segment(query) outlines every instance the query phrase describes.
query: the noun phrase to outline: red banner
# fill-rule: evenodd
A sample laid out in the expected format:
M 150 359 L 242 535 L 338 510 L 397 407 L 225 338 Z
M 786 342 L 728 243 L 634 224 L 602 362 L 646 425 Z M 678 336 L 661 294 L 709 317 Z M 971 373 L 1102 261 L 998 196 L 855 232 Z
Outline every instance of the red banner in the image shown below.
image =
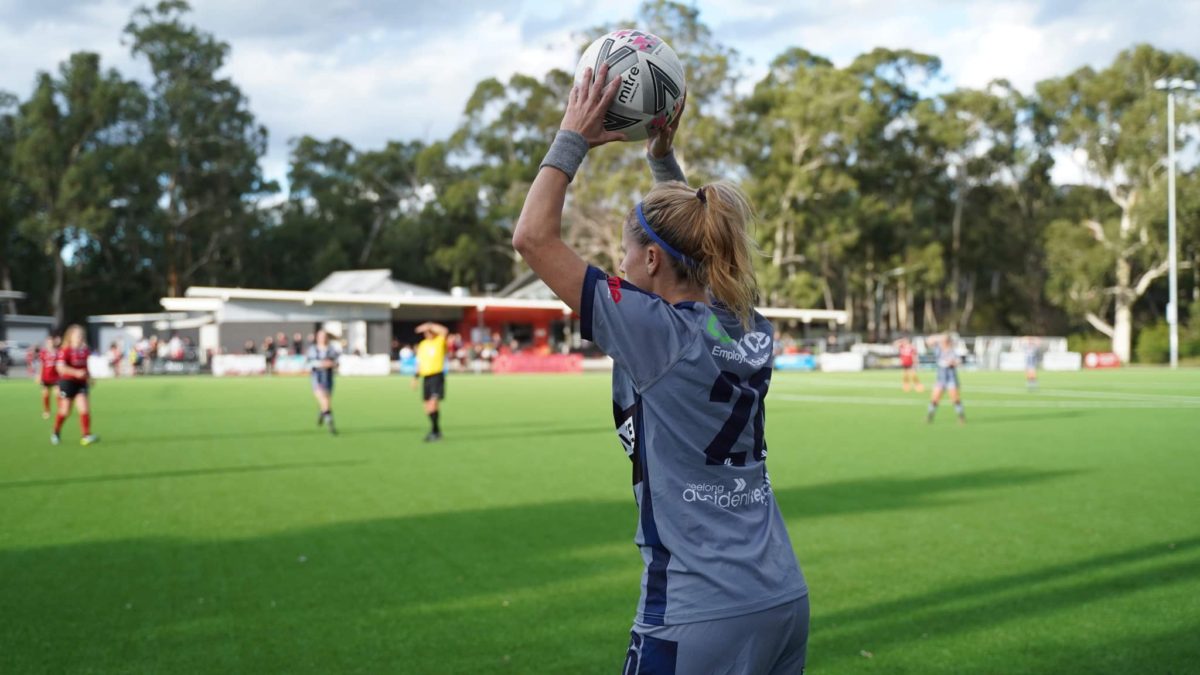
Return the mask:
M 537 355 L 517 354 L 497 356 L 492 364 L 492 372 L 497 373 L 582 373 L 583 356 L 579 354 L 557 354 L 541 356 Z
M 1089 369 L 1114 368 L 1122 367 L 1121 359 L 1114 353 L 1110 352 L 1087 352 L 1084 357 L 1084 366 Z

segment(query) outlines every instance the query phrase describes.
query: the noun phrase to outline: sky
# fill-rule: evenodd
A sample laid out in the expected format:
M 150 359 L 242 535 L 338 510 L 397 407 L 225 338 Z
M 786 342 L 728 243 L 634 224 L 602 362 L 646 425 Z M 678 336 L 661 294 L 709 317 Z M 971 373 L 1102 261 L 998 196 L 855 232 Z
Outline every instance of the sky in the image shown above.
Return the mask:
M 504 80 L 516 72 L 539 75 L 553 68 L 573 69 L 580 30 L 635 17 L 640 0 L 529 2 L 503 0 L 192 0 L 194 23 L 232 45 L 227 73 L 249 98 L 252 111 L 270 132 L 270 147 L 262 165 L 267 176 L 285 183 L 289 140 L 305 134 L 321 138 L 340 137 L 361 148 L 381 147 L 387 140 L 436 140 L 450 135 L 476 82 L 491 76 Z M 874 47 L 909 48 L 939 56 L 943 63 L 943 87 L 979 87 L 1003 77 L 1025 92 L 1043 78 L 1061 76 L 1083 65 L 1104 66 L 1121 50 L 1141 41 L 1200 57 L 1200 0 L 1016 0 L 971 2 L 948 0 L 820 0 L 691 1 L 718 40 L 743 56 L 742 89 L 750 90 L 772 58 L 790 46 L 801 46 L 843 65 Z M 73 51 L 92 50 L 128 77 L 145 78 L 146 68 L 131 58 L 121 33 L 138 0 L 0 0 L 0 89 L 27 97 L 38 72 L 52 70 Z M 1079 170 L 1065 157 L 1054 170 L 1059 182 L 1073 182 Z

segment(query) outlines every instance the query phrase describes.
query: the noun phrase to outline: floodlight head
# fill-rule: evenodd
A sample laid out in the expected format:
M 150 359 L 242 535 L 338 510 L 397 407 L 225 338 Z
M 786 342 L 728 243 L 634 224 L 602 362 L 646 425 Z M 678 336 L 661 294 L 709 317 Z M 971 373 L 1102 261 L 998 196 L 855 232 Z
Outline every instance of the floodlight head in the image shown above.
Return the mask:
M 1196 82 L 1192 80 L 1186 80 L 1182 78 L 1177 77 L 1169 79 L 1161 78 L 1154 82 L 1155 89 L 1169 91 L 1179 90 L 1196 91 L 1198 86 Z

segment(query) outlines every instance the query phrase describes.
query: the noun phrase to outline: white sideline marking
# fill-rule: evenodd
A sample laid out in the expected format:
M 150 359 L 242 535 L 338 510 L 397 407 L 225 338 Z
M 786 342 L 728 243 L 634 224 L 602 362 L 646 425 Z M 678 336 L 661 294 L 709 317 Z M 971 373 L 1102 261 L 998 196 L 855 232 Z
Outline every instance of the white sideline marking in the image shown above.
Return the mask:
M 1029 396 L 1047 396 L 1067 398 L 1087 398 L 1116 400 L 1124 402 L 1135 401 L 1191 404 L 1200 406 L 1200 396 L 1190 396 L 1171 394 L 1160 394 L 1074 389 L 1052 389 L 1040 388 L 1035 392 L 1029 392 L 1026 387 L 974 386 L 968 381 L 962 385 L 962 392 L 968 396 L 972 392 L 1006 394 Z M 844 380 L 818 379 L 804 379 L 805 384 L 813 384 L 819 387 L 833 387 L 867 389 L 899 389 L 893 382 L 856 382 Z M 787 381 L 785 388 L 792 390 L 803 387 L 792 387 L 787 385 L 800 384 L 800 381 Z M 777 387 L 782 381 L 776 380 L 771 383 Z M 932 384 L 926 383 L 927 388 L 932 388 Z
M 1035 409 L 1058 408 L 1091 409 L 1189 409 L 1200 408 L 1200 402 L 1185 402 L 1181 401 L 1157 402 L 1136 400 L 1116 401 L 1081 400 L 1003 400 L 971 398 L 968 394 L 964 399 L 964 404 L 969 408 L 1022 408 Z M 805 395 L 785 393 L 781 394 L 768 395 L 768 401 L 780 401 L 818 403 L 825 404 L 850 404 L 872 406 L 924 407 L 928 402 L 928 398 L 915 396 L 910 398 L 896 397 L 837 396 Z M 944 402 L 949 403 L 948 397 Z

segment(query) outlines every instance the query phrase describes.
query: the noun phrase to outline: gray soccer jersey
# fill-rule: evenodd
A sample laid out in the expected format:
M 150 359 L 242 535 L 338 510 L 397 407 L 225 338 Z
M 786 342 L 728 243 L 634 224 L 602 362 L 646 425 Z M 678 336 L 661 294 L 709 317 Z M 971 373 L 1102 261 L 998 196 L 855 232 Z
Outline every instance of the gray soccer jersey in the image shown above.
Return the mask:
M 1024 345 L 1025 359 L 1025 365 L 1026 369 L 1037 369 L 1040 354 L 1039 347 L 1036 343 L 1029 341 Z
M 313 385 L 322 387 L 327 390 L 332 390 L 334 369 L 321 368 L 320 362 L 326 359 L 336 362 L 340 357 L 339 351 L 330 344 L 323 349 L 314 344 L 309 347 L 306 357 L 308 366 L 311 370 Z
M 614 359 L 613 390 L 614 418 L 619 439 L 632 462 L 633 491 L 640 510 L 635 540 L 646 563 L 636 621 L 648 625 L 670 625 L 733 617 L 770 608 L 802 597 L 808 592 L 766 473 L 763 405 L 771 377 L 774 332 L 768 320 L 755 313 L 753 329 L 746 331 L 732 313 L 697 302 L 671 303 L 591 267 L 585 275 L 581 313 L 582 334 Z
M 953 348 L 945 348 L 939 343 L 934 345 L 933 350 L 937 366 L 936 379 L 936 385 L 944 387 L 958 387 L 957 368 L 958 358 L 956 353 Z

